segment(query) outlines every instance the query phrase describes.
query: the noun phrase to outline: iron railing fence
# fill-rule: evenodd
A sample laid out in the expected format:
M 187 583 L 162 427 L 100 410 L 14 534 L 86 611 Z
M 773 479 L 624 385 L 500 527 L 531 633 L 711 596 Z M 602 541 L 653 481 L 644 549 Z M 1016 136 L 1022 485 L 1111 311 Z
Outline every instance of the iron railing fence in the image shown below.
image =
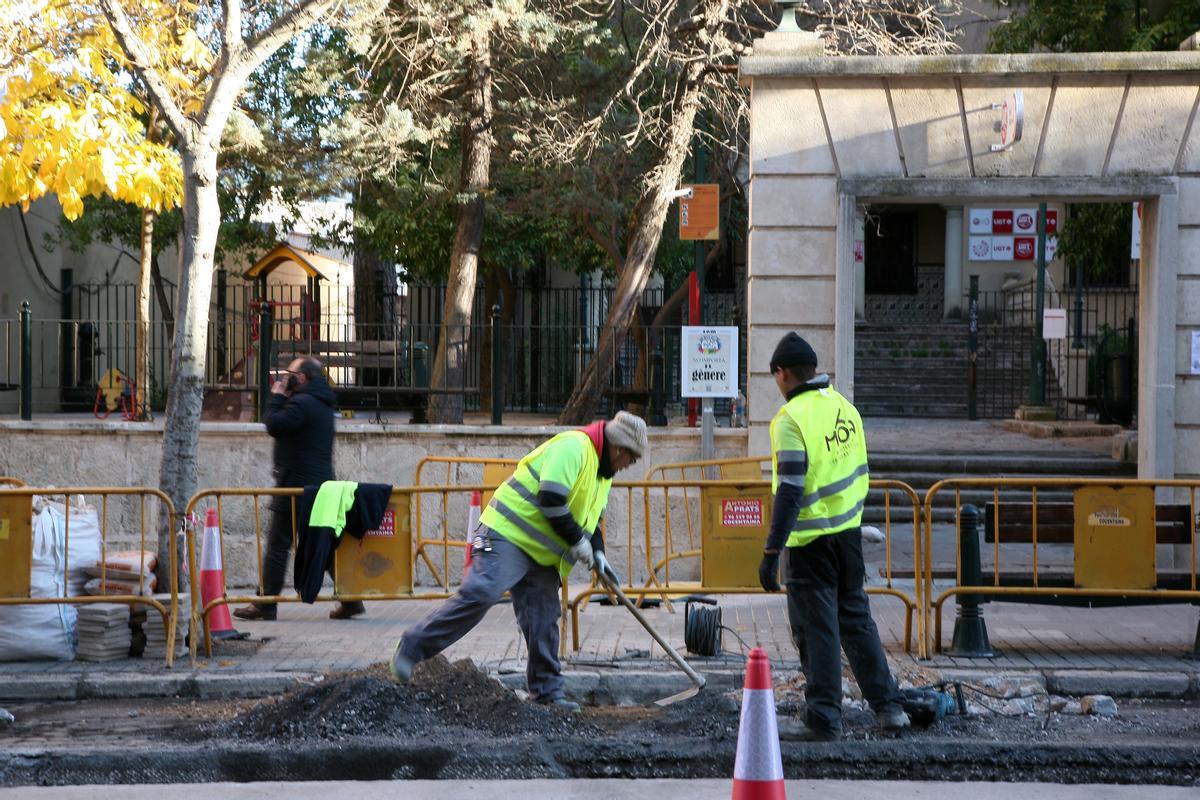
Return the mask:
M 350 330 L 330 325 L 302 325 L 291 319 L 271 319 L 268 362 L 261 360 L 264 344 L 261 316 L 209 323 L 204 361 L 206 387 L 214 390 L 255 391 L 265 375 L 282 371 L 297 356 L 312 355 L 323 361 L 345 407 L 393 409 L 412 408 L 424 400 L 439 357 L 462 366 L 444 390 L 462 396 L 467 410 L 489 409 L 493 374 L 503 376 L 503 410 L 555 413 L 563 408 L 584 369 L 593 360 L 603 325 L 507 323 L 497 327 L 483 321 L 449 333 L 452 345 L 439 355 L 438 338 L 443 333 L 438 323 L 360 326 Z M 137 326 L 130 320 L 34 319 L 29 322 L 30 399 L 34 414 L 97 411 L 100 386 L 111 369 L 120 372 L 119 386 L 140 384 L 136 360 Z M 681 333 L 679 325 L 634 327 L 611 353 L 611 377 L 602 391 L 601 410 L 605 413 L 630 404 L 651 405 L 654 415 L 683 413 L 679 356 Z M 0 320 L 0 389 L 0 411 L 15 412 L 21 385 L 21 320 Z M 157 319 L 149 325 L 150 409 L 164 408 L 172 348 L 168 323 Z M 716 402 L 717 417 L 729 417 L 729 401 Z M 495 330 L 501 337 L 496 352 L 492 349 Z M 499 365 L 493 370 L 493 351 L 499 354 Z
M 1136 385 L 1136 331 L 1138 296 L 1136 288 L 1091 288 L 1065 291 L 1045 290 L 1044 308 L 1067 310 L 1067 337 L 1046 340 L 1046 402 L 1055 408 L 1060 419 L 1077 420 L 1095 418 L 1129 424 L 1136 408 L 1134 396 Z M 1032 353 L 1036 334 L 1036 299 L 1032 287 L 1021 287 L 1015 290 L 980 292 L 978 297 L 979 347 L 977 358 L 977 410 L 981 418 L 1011 418 L 1017 407 L 1030 401 Z

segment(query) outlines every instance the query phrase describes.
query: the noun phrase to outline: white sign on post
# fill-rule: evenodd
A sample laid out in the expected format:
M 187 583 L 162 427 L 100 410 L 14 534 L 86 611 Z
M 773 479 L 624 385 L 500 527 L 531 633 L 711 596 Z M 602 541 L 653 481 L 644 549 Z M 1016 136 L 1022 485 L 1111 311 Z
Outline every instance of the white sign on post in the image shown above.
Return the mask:
M 1063 339 L 1067 337 L 1067 314 L 1066 309 L 1047 308 L 1043 310 L 1043 339 Z
M 681 395 L 685 397 L 732 398 L 738 396 L 738 350 L 739 334 L 737 326 L 683 326 L 681 341 L 682 388 Z
M 1191 340 L 1190 374 L 1195 375 L 1200 375 L 1200 331 L 1192 331 Z

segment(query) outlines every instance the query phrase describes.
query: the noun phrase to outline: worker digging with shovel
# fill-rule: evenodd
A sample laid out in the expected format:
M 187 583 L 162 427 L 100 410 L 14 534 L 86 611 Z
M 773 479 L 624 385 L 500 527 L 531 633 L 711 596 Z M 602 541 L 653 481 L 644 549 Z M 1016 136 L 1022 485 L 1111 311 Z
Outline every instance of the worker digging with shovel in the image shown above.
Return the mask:
M 614 475 L 635 463 L 645 452 L 648 439 L 645 421 L 622 410 L 612 419 L 555 435 L 520 460 L 513 475 L 497 489 L 472 536 L 472 567 L 458 592 L 432 613 L 404 633 L 392 657 L 389 669 L 396 682 L 407 683 L 416 664 L 439 653 L 472 630 L 507 591 L 511 593 L 514 611 L 528 648 L 527 685 L 533 701 L 575 712 L 580 706 L 563 696 L 564 679 L 558 659 L 561 582 L 577 562 L 596 571 L 604 584 L 620 583 L 604 555 L 604 543 L 599 526 Z

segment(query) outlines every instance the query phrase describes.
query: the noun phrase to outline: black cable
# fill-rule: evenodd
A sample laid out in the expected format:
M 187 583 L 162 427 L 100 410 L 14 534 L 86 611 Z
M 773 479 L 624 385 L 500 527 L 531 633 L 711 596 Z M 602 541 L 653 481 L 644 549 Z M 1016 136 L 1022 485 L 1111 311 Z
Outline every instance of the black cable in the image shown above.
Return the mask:
M 720 653 L 721 647 L 722 613 L 720 607 L 710 608 L 699 606 L 693 608 L 690 598 L 685 604 L 685 644 L 687 651 L 702 656 L 714 656 Z

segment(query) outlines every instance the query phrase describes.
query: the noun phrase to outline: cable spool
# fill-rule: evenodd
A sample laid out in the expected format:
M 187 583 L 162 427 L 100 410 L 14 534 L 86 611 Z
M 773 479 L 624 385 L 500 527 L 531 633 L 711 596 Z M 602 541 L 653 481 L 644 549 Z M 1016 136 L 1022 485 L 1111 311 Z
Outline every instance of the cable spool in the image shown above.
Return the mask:
M 706 597 L 688 596 L 685 600 L 685 610 L 684 627 L 685 645 L 688 652 L 702 656 L 717 656 L 721 651 L 722 611 L 716 600 Z M 703 604 L 693 608 L 693 603 Z

